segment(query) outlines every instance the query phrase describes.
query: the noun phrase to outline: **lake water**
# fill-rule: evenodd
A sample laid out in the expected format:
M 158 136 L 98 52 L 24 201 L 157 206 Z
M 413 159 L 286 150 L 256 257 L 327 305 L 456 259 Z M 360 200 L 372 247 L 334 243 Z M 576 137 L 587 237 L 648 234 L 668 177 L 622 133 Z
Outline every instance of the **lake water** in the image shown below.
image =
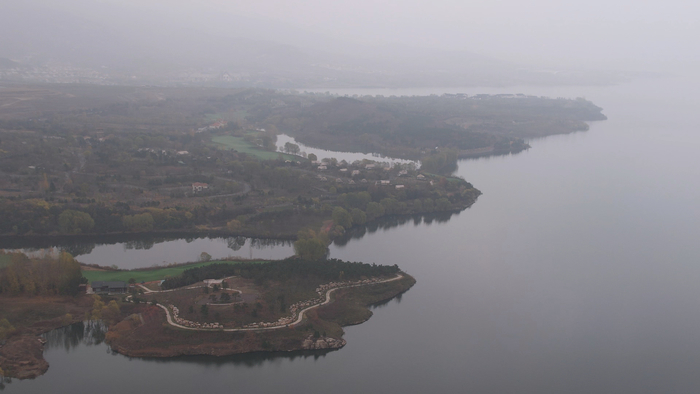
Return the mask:
M 300 149 L 300 153 L 315 154 L 319 160 L 335 158 L 339 161 L 345 160 L 346 162 L 351 163 L 356 161 L 369 160 L 379 162 L 398 163 L 404 164 L 413 163 L 420 167 L 419 163 L 410 160 L 400 159 L 383 156 L 379 154 L 371 154 L 356 152 L 340 152 L 311 147 L 297 141 L 291 136 L 284 134 L 277 135 L 276 145 L 279 151 L 284 152 L 285 143 L 290 143 L 298 145 Z
M 658 79 L 611 87 L 480 89 L 476 92 L 507 92 L 570 97 L 584 96 L 603 108 L 609 120 L 591 124 L 590 131 L 530 141 L 533 148 L 521 154 L 460 162 L 458 173 L 484 192 L 473 207 L 447 220 L 406 220 L 370 231 L 364 236 L 331 247 L 332 258 L 400 265 L 418 281 L 404 296 L 375 309 L 373 318 L 361 325 L 346 328 L 346 348 L 321 355 L 259 355 L 222 358 L 195 357 L 166 360 L 132 359 L 111 353 L 103 343 L 48 348 L 45 355 L 51 366 L 47 374 L 35 380 L 6 384 L 6 392 L 31 393 L 104 391 L 172 392 L 176 393 L 232 391 L 250 393 L 466 392 L 483 393 L 687 393 L 700 391 L 700 247 L 700 168 L 697 157 L 700 140 L 698 85 L 678 80 Z
M 34 257 L 38 257 L 46 254 L 57 255 L 62 250 L 68 251 L 81 263 L 114 266 L 125 269 L 143 268 L 174 263 L 182 263 L 198 261 L 202 252 L 208 253 L 213 259 L 234 258 L 271 260 L 285 258 L 294 254 L 293 243 L 285 240 L 261 239 L 241 237 L 211 238 L 204 236 L 188 238 L 164 238 L 136 235 L 113 237 L 96 237 L 88 242 L 78 244 L 47 241 L 49 244 L 32 248 L 3 245 L 5 251 L 19 251 Z

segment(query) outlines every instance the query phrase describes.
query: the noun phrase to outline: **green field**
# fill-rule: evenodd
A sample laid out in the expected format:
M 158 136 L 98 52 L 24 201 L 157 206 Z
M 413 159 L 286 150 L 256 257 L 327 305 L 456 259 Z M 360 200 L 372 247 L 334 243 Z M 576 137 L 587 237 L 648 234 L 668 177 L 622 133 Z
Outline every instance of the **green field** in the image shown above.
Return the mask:
M 274 160 L 281 156 L 286 160 L 300 160 L 298 156 L 289 155 L 277 152 L 272 152 L 261 149 L 254 144 L 247 141 L 242 137 L 232 136 L 228 135 L 216 136 L 212 138 L 212 141 L 220 147 L 226 149 L 234 149 L 239 152 L 251 155 L 263 160 Z
M 0 268 L 2 268 L 10 264 L 11 260 L 11 258 L 9 254 L 0 254 Z
M 240 121 L 244 120 L 249 115 L 248 111 L 244 110 L 240 110 L 232 111 L 234 110 L 226 112 L 219 112 L 211 114 L 206 114 L 204 117 L 204 121 L 208 123 L 212 123 L 219 120 L 232 121 Z
M 87 278 L 89 282 L 98 281 L 127 281 L 132 277 L 138 282 L 145 282 L 161 280 L 169 276 L 171 277 L 179 275 L 184 271 L 191 268 L 217 263 L 238 264 L 242 261 L 210 261 L 208 262 L 196 263 L 172 267 L 157 268 L 144 270 L 114 271 L 102 271 L 82 270 L 83 276 Z M 264 263 L 267 261 L 249 261 L 253 263 Z

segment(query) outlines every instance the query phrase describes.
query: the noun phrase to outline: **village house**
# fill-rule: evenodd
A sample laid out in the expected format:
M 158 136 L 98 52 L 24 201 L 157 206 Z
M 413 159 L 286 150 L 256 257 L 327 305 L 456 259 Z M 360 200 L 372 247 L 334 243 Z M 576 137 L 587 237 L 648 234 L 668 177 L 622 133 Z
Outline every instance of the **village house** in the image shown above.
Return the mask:
M 192 189 L 193 193 L 201 192 L 205 190 L 208 190 L 209 186 L 207 183 L 202 183 L 196 182 L 192 184 Z
M 206 286 L 211 287 L 214 285 L 219 285 L 220 287 L 224 279 L 206 279 L 203 281 Z
M 128 292 L 128 286 L 126 282 L 120 281 L 94 281 L 91 283 L 91 287 L 94 293 L 101 294 L 122 294 Z

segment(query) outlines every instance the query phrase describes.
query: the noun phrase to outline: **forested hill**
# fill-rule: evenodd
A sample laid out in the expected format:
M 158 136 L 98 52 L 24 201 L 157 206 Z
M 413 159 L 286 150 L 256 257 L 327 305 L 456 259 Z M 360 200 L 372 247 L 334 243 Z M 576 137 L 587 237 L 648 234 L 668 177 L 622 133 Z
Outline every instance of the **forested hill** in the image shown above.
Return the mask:
M 586 100 L 553 99 L 513 94 L 515 95 L 454 95 L 411 97 L 380 97 L 364 96 L 360 98 L 339 97 L 317 103 L 302 111 L 286 109 L 282 118 L 286 121 L 280 127 L 304 143 L 329 149 L 375 152 L 408 158 L 422 157 L 426 150 L 437 148 L 455 148 L 461 151 L 488 149 L 499 151 L 518 151 L 527 147 L 521 139 L 584 130 L 588 128 L 586 121 L 606 119 L 600 108 Z

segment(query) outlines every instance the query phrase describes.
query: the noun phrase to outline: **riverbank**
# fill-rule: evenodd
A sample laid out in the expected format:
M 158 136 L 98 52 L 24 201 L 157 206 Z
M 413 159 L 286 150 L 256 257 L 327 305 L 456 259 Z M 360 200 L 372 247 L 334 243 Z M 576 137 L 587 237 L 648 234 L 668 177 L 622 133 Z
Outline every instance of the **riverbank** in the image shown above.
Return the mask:
M 45 373 L 50 366 L 43 356 L 44 343 L 40 335 L 55 329 L 82 321 L 86 312 L 90 311 L 93 305 L 93 298 L 83 295 L 76 297 L 4 297 L 0 298 L 0 316 L 14 323 L 14 329 L 5 340 L 0 341 L 0 367 L 4 376 L 22 379 L 33 379 Z
M 74 244 L 79 243 L 80 245 L 120 243 L 136 241 L 146 243 L 185 238 L 230 238 L 237 237 L 283 241 L 296 241 L 298 232 L 304 226 L 293 226 L 286 231 L 274 233 L 266 229 L 238 231 L 233 232 L 220 228 L 207 228 L 159 231 L 68 234 L 36 234 L 12 235 L 8 234 L 0 235 L 0 248 L 9 250 L 30 248 L 34 249 L 49 248 L 64 244 Z M 481 192 L 475 189 L 474 196 L 470 196 L 460 203 L 451 205 L 448 209 L 434 210 L 414 210 L 407 212 L 387 213 L 363 224 L 357 224 L 345 230 L 349 230 L 396 216 L 408 215 L 412 216 L 419 215 L 433 215 L 443 213 L 455 213 L 460 212 L 472 206 L 476 201 Z M 329 216 L 314 222 L 315 227 L 322 228 L 324 223 L 328 222 Z M 279 224 L 280 220 L 274 222 Z

